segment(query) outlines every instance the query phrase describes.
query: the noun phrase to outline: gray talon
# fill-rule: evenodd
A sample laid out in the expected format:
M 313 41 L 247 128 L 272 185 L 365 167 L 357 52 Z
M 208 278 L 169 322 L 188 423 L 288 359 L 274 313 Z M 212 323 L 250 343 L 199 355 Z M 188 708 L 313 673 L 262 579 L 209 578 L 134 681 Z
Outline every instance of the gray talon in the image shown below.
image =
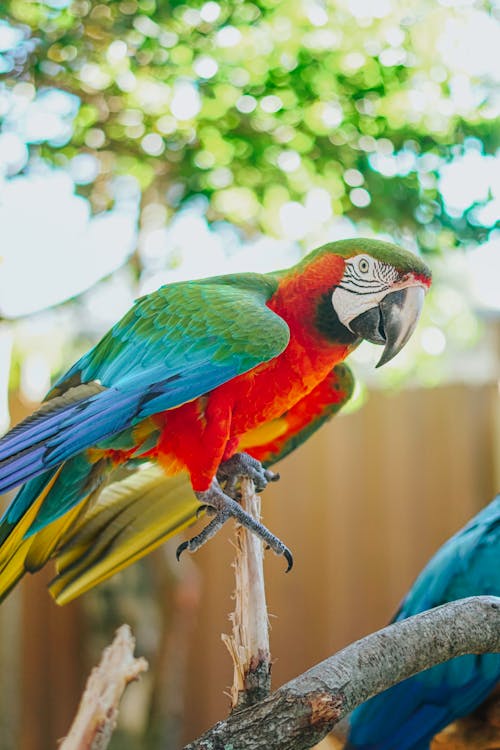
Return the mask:
M 247 513 L 240 504 L 226 494 L 215 479 L 207 491 L 196 493 L 201 505 L 198 512 L 205 510 L 212 517 L 209 523 L 203 528 L 201 532 L 189 540 L 182 543 L 177 549 L 176 554 L 177 560 L 187 548 L 190 552 L 195 552 L 217 533 L 217 532 L 231 516 L 239 523 L 260 538 L 265 545 L 278 555 L 283 555 L 288 563 L 287 572 L 293 567 L 293 558 L 289 549 L 262 524 Z

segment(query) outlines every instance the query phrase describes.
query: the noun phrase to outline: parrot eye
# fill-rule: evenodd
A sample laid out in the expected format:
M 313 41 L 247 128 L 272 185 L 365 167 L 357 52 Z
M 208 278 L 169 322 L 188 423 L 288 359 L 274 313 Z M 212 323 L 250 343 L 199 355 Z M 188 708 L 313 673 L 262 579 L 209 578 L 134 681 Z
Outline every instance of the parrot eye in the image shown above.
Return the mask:
M 361 273 L 367 273 L 369 270 L 369 263 L 367 259 L 363 258 L 359 261 L 358 268 Z

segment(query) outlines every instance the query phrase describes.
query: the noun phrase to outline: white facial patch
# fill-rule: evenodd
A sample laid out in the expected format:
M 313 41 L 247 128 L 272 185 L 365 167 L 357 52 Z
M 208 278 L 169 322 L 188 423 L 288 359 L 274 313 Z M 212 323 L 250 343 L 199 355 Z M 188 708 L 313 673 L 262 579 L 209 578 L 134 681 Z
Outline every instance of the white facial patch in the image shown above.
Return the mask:
M 377 260 L 368 255 L 358 255 L 346 260 L 346 267 L 341 281 L 332 294 L 332 304 L 342 324 L 351 330 L 349 325 L 351 321 L 364 312 L 378 305 L 396 281 L 398 277 L 398 273 L 394 267 L 386 263 Z
M 350 322 L 364 312 L 378 305 L 387 293 L 387 289 L 372 293 L 358 294 L 340 287 L 336 287 L 332 295 L 332 304 L 336 312 L 341 323 L 350 330 Z

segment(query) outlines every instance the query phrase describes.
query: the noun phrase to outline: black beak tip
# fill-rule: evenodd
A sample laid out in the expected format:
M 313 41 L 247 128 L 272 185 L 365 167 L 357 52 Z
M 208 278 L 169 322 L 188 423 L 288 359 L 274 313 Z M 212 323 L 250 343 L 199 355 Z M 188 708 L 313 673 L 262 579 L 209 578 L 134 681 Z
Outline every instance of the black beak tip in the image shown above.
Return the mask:
M 375 366 L 376 370 L 377 369 L 381 367 L 387 363 L 393 357 L 389 356 L 386 357 L 385 349 L 384 352 Z

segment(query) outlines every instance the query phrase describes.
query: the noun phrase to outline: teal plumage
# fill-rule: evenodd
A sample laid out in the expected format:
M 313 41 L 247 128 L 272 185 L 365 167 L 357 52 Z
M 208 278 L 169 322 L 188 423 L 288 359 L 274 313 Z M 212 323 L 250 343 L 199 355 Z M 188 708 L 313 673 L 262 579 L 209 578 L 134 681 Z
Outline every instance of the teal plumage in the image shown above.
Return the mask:
M 454 720 L 471 712 L 488 696 L 500 679 L 500 654 L 468 655 L 453 659 L 421 673 L 372 698 L 353 712 L 350 722 L 349 740 L 346 747 L 350 750 L 428 750 L 433 736 Z M 397 621 L 450 601 L 476 595 L 500 595 L 500 494 L 468 524 L 444 544 L 420 574 L 395 617 Z

